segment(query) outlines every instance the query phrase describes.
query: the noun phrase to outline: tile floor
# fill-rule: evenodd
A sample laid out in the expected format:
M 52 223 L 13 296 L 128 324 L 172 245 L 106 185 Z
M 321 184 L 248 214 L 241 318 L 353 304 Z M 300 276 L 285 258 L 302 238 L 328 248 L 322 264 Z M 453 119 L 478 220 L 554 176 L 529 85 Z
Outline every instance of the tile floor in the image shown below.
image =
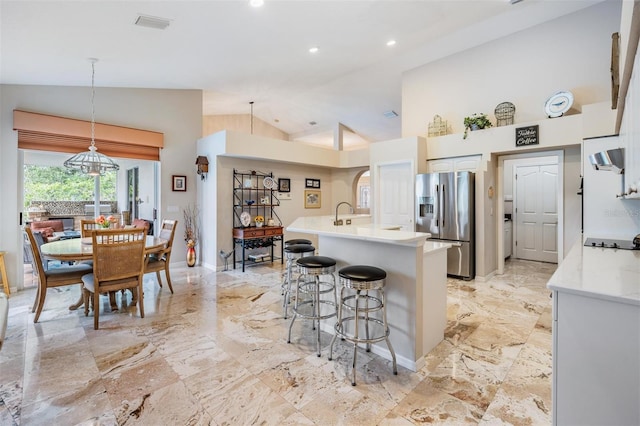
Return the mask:
M 172 269 L 174 293 L 159 288 L 152 273 L 145 279 L 145 319 L 139 318 L 136 307 L 120 299 L 121 311 L 102 314 L 100 331 L 93 330 L 93 317 L 66 308 L 79 297 L 79 285 L 50 290 L 38 324 L 34 324 L 30 308 L 36 293 L 32 288 L 11 296 L 7 338 L 0 354 L 0 425 L 78 424 L 99 425 L 209 425 L 328 425 L 493 424 L 542 425 L 551 423 L 551 300 L 545 285 L 556 265 L 522 261 L 507 261 L 506 273 L 487 282 L 448 280 L 448 325 L 444 341 L 428 355 L 424 369 L 413 373 L 399 366 L 399 375 L 392 375 L 389 361 L 370 353 L 359 352 L 356 388 L 347 377 L 351 349 L 339 343 L 333 361 L 316 357 L 311 329 L 303 321 L 296 325 L 291 345 L 284 340 L 288 322 L 281 318 L 279 283 L 282 269 L 280 264 L 253 267 L 245 271 L 212 272 L 201 267 Z

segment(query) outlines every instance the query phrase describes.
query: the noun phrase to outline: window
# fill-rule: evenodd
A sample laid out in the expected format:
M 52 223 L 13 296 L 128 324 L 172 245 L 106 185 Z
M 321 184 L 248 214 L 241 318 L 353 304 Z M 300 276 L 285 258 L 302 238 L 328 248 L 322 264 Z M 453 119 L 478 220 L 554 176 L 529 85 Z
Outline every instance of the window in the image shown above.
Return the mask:
M 360 210 L 366 210 L 370 209 L 370 173 L 368 170 L 363 173 L 360 176 L 357 183 L 356 197 L 357 208 L 360 212 Z
M 52 166 L 30 165 L 24 164 L 24 201 L 26 210 L 33 201 L 79 201 L 92 200 L 94 196 L 94 178 L 75 170 L 71 170 L 61 166 Z M 101 200 L 110 201 L 116 201 L 116 190 L 117 172 L 106 172 L 100 179 L 101 189 L 100 187 Z

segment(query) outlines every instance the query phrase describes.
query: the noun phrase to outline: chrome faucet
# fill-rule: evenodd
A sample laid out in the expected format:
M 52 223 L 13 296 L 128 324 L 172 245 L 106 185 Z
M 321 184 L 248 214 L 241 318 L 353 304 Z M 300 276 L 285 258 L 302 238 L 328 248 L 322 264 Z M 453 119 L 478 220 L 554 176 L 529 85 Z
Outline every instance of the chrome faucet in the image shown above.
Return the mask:
M 354 210 L 352 205 L 348 202 L 344 202 L 337 203 L 335 215 L 334 226 L 339 226 L 343 225 L 343 221 L 342 219 L 338 220 L 338 210 L 340 206 L 340 205 L 345 204 L 349 206 L 350 208 L 350 213 L 353 214 Z M 347 221 L 350 222 L 350 220 Z M 346 223 L 349 224 L 351 223 Z

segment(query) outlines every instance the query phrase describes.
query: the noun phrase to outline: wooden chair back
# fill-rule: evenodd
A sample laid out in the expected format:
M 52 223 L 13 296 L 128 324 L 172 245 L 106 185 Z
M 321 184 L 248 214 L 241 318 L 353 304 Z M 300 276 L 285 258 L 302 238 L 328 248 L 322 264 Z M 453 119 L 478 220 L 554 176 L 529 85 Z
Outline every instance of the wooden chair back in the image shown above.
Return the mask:
M 99 229 L 99 225 L 94 221 L 96 220 L 81 220 L 81 237 L 85 238 L 86 237 L 90 237 L 91 235 L 91 231 L 98 229 Z
M 168 252 L 170 252 L 175 234 L 176 229 L 177 225 L 177 220 L 163 220 L 161 228 L 159 235 L 159 238 L 168 240 L 167 246 Z
M 29 240 L 33 258 L 34 260 L 33 264 L 36 269 L 38 278 L 38 289 L 32 310 L 32 312 L 36 312 L 34 323 L 36 323 L 42 310 L 46 296 L 47 288 L 82 283 L 82 276 L 91 273 L 91 265 L 82 264 L 62 267 L 51 270 L 45 269 L 40 249 L 41 242 L 37 241 L 33 231 L 29 228 L 25 226 L 25 232 Z
M 172 245 L 177 227 L 177 220 L 163 220 L 159 236 L 159 238 L 166 239 L 167 243 L 165 247 L 162 251 L 151 254 L 147 257 L 147 262 L 145 268 L 145 273 L 155 272 L 157 277 L 158 282 L 161 288 L 162 286 L 160 271 L 164 270 L 168 285 L 172 294 L 173 292 L 172 284 L 171 282 L 169 268 Z
M 99 316 L 99 298 L 100 294 L 119 290 L 132 289 L 137 296 L 139 306 L 140 316 L 144 319 L 143 292 L 143 281 L 145 261 L 144 255 L 146 235 L 144 229 L 115 229 L 111 230 L 95 230 L 91 232 L 93 256 L 93 286 L 94 328 L 98 330 Z M 85 289 L 87 284 L 85 280 Z
M 105 286 L 111 282 L 129 278 L 136 281 L 138 277 L 143 272 L 145 240 L 146 236 L 143 229 L 131 229 L 125 230 L 115 229 L 113 230 L 106 230 L 92 231 L 91 233 L 93 248 L 94 274 L 95 280 Z

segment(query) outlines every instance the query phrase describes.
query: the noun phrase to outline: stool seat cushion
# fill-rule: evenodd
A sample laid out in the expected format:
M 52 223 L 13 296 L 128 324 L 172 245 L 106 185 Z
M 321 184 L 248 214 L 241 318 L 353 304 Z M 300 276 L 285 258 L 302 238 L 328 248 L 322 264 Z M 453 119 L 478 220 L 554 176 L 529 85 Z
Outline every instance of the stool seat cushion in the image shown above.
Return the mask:
M 324 268 L 334 266 L 336 265 L 336 260 L 329 257 L 323 256 L 308 256 L 297 259 L 297 264 L 307 268 Z
M 313 252 L 315 251 L 315 247 L 311 245 L 305 244 L 292 244 L 294 245 L 285 246 L 284 251 L 288 253 L 302 253 Z
M 285 241 L 285 246 L 301 244 L 312 245 L 312 241 L 311 241 L 307 239 L 293 239 Z
M 341 278 L 348 279 L 355 281 L 376 281 L 381 280 L 386 278 L 386 272 L 382 269 L 376 267 L 364 265 L 351 265 L 343 268 L 339 270 L 339 275 Z

